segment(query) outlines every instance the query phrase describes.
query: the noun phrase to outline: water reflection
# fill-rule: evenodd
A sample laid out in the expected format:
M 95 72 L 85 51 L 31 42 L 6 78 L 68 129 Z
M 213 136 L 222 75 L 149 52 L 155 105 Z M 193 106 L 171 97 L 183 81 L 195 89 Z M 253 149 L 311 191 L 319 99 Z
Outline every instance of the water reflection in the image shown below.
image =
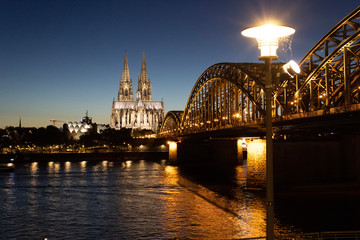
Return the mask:
M 53 170 L 54 173 L 59 173 L 60 169 L 60 163 L 56 162 L 54 165 Z
M 65 173 L 69 173 L 70 171 L 71 166 L 71 162 L 70 161 L 66 161 L 68 162 L 65 162 Z
M 104 160 L 103 162 L 102 160 L 102 169 L 103 171 L 107 171 L 108 167 L 108 161 Z
M 139 169 L 140 170 L 144 170 L 146 168 L 145 164 L 145 160 L 140 160 L 139 163 L 139 167 L 138 165 Z
M 0 219 L 3 239 L 37 239 L 41 236 L 46 236 L 50 239 L 61 239 L 66 234 L 70 234 L 75 239 L 115 239 L 120 236 L 124 239 L 173 239 L 177 238 L 192 239 L 233 239 L 265 236 L 265 222 L 266 214 L 263 194 L 244 190 L 245 171 L 243 166 L 233 166 L 229 169 L 216 166 L 195 166 L 185 167 L 167 166 L 165 162 L 133 161 L 120 162 L 98 161 L 80 162 L 36 164 L 27 164 L 17 167 L 14 174 L 0 174 L 0 202 L 5 203 L 0 205 Z M 275 232 L 285 234 L 294 230 L 285 223 L 306 228 L 306 215 L 310 213 L 309 203 L 314 204 L 310 198 L 293 198 L 277 199 L 280 210 L 277 211 L 278 220 Z M 337 205 L 332 203 L 331 210 L 329 204 L 321 204 L 320 200 L 315 202 L 317 208 L 321 209 L 320 213 L 333 221 L 330 226 L 338 226 L 330 215 L 343 211 L 349 229 L 359 224 L 358 216 L 360 208 L 355 206 L 359 198 L 344 203 L 348 205 L 338 208 L 343 199 L 337 198 Z M 314 220 L 309 220 L 313 225 L 316 220 L 325 220 L 318 215 Z M 329 207 L 326 212 L 324 207 Z
M 38 162 L 32 162 L 30 166 L 30 170 L 32 175 L 36 175 L 38 170 L 39 170 L 38 166 Z
M 50 172 L 50 169 L 53 169 L 54 163 L 55 162 L 52 161 L 48 162 L 48 169 Z
M 81 167 L 80 171 L 83 173 L 85 173 L 86 169 L 87 161 L 81 161 L 80 165 Z
M 177 167 L 168 165 L 167 167 L 166 165 L 164 169 L 165 173 L 165 182 L 168 184 L 173 185 L 177 185 L 179 181 L 179 176 L 178 169 Z
M 182 166 L 179 170 L 179 184 L 204 200 L 214 208 L 223 213 L 226 213 L 227 222 L 221 224 L 231 224 L 232 231 L 227 232 L 225 238 L 243 238 L 260 237 L 265 236 L 266 228 L 265 222 L 266 216 L 266 210 L 264 202 L 264 196 L 244 191 L 244 185 L 245 181 L 244 170 L 242 166 L 215 166 Z M 221 220 L 217 219 L 211 229 L 221 230 L 216 225 Z M 204 213 L 209 214 L 209 207 L 207 207 Z M 214 238 L 223 238 L 219 234 Z M 211 215 L 218 216 L 219 213 Z M 202 215 L 198 211 L 197 215 Z M 217 234 L 215 232 L 211 234 Z
M 36 186 L 37 184 L 37 177 L 38 173 L 37 175 L 39 169 L 38 164 L 38 162 L 32 162 L 30 165 L 30 171 L 31 175 L 30 180 L 29 182 L 31 186 Z
M 129 160 L 125 162 L 125 166 L 128 168 L 130 168 L 132 164 L 132 161 Z

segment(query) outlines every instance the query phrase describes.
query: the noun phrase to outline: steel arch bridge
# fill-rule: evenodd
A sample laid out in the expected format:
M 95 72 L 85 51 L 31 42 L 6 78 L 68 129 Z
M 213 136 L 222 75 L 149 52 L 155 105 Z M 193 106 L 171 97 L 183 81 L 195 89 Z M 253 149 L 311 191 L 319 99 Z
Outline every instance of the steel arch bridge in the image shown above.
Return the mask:
M 164 134 L 176 134 L 180 133 L 178 131 L 180 128 L 181 120 L 183 115 L 183 111 L 168 111 L 166 115 L 162 124 L 161 131 Z
M 282 63 L 273 63 L 272 67 L 273 79 L 273 98 L 272 109 L 273 121 L 280 121 L 286 119 L 302 118 L 360 110 L 360 7 L 358 7 L 335 26 L 305 55 L 300 64 L 301 73 L 294 78 L 280 73 Z M 160 130 L 161 136 L 172 135 L 182 135 L 237 127 L 263 124 L 265 109 L 264 85 L 265 75 L 264 65 L 260 63 L 219 63 L 210 67 L 199 77 L 192 90 L 181 118 L 175 119 L 171 112 L 167 114 Z

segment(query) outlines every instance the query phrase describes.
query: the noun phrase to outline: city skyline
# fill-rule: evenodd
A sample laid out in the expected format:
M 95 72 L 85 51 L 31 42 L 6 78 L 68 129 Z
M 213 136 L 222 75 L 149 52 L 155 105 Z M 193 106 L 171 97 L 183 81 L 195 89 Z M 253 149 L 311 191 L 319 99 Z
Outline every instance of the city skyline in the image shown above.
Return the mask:
M 292 44 L 286 49 L 279 49 L 279 61 L 285 62 L 291 59 L 299 62 L 306 53 L 336 24 L 358 6 L 357 1 L 310 1 L 306 0 L 293 3 L 281 0 L 267 1 L 239 1 L 231 0 L 222 2 L 216 1 L 108 1 L 104 2 L 98 1 L 4 1 L 0 3 L 1 18 L 3 23 L 0 27 L 2 33 L 0 65 L 1 86 L 0 95 L 0 129 L 9 126 L 18 126 L 20 116 L 23 127 L 45 127 L 52 124 L 49 119 L 57 119 L 67 121 L 79 121 L 87 110 L 95 123 L 108 124 L 110 120 L 112 99 L 117 97 L 125 53 L 127 51 L 130 73 L 134 84 L 141 69 L 142 52 L 145 52 L 148 74 L 152 85 L 154 101 L 164 99 L 165 112 L 172 110 L 184 110 L 189 95 L 197 79 L 211 65 L 221 62 L 260 62 L 256 41 L 242 37 L 241 32 L 244 28 L 260 24 L 268 19 L 277 19 L 280 23 L 294 27 L 296 31 L 294 36 L 288 41 Z

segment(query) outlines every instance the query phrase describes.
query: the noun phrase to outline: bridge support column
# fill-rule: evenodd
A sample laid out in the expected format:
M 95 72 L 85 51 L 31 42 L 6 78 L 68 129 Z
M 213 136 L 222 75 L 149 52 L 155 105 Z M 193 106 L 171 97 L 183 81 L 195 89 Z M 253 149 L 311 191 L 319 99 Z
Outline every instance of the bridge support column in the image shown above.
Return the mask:
M 247 185 L 248 187 L 265 188 L 266 176 L 266 140 L 257 139 L 249 142 L 247 148 Z
M 169 159 L 175 159 L 175 152 L 176 150 L 176 160 L 178 164 L 207 164 L 211 165 L 218 164 L 222 166 L 236 165 L 239 164 L 238 158 L 242 155 L 242 152 L 240 156 L 237 140 L 231 139 L 191 139 L 187 140 L 184 140 L 176 144 L 178 148 L 173 152 L 169 146 Z
M 242 143 L 243 143 L 241 139 L 238 139 L 237 142 L 237 162 L 242 165 L 243 163 L 244 156 L 243 155 L 243 148 Z
M 169 144 L 169 160 L 170 164 L 176 164 L 177 162 L 177 144 L 176 142 L 170 141 Z

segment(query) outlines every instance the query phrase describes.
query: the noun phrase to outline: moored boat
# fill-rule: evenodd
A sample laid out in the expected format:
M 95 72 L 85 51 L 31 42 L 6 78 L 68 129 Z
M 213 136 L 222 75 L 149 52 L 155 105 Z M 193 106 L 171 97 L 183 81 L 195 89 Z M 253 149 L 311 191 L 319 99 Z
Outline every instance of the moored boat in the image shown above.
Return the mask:
M 10 172 L 14 171 L 15 167 L 14 163 L 10 162 L 6 163 L 0 163 L 0 172 Z

